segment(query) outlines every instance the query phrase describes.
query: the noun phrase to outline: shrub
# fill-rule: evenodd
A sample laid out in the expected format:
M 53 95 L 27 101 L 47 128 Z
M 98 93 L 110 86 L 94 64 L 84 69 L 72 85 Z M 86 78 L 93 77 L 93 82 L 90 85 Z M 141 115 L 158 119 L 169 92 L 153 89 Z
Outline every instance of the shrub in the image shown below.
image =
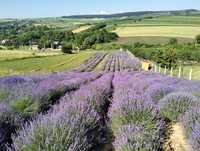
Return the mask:
M 184 128 L 187 136 L 188 137 L 190 136 L 193 130 L 193 128 L 196 122 L 200 123 L 200 105 L 199 105 L 197 106 L 196 106 L 187 111 L 184 115 L 180 120 L 183 125 Z
M 169 43 L 170 45 L 174 45 L 178 43 L 178 40 L 175 38 L 170 38 Z
M 64 43 L 62 46 L 62 52 L 65 53 L 72 54 L 72 47 L 73 47 L 71 43 Z
M 39 108 L 39 103 L 36 101 L 32 101 L 32 99 L 28 97 L 24 97 L 26 98 L 22 98 L 19 100 L 11 102 L 11 108 L 12 112 L 16 113 L 24 117 L 28 117 L 38 112 Z
M 153 102 L 156 104 L 158 103 L 160 99 L 161 99 L 169 93 L 173 91 L 173 88 L 168 86 L 167 87 L 165 83 L 161 84 L 156 84 L 156 83 L 152 85 L 145 91 L 145 95 L 149 96 L 151 97 Z
M 23 128 L 23 130 L 19 132 L 19 137 L 13 137 L 14 143 L 13 147 L 17 150 L 36 150 L 39 148 L 43 148 L 41 149 L 51 151 L 58 150 L 81 150 L 85 151 L 93 149 L 93 144 L 100 145 L 100 139 L 97 134 L 101 134 L 104 129 L 99 123 L 99 117 L 97 113 L 86 105 L 78 103 L 78 106 L 73 103 L 65 109 L 66 111 L 62 110 L 62 112 L 54 113 L 37 120 Z
M 157 144 L 153 143 L 154 139 L 152 139 L 152 134 L 156 136 L 158 132 L 154 131 L 155 132 L 154 134 L 148 131 L 146 131 L 144 127 L 140 125 L 141 126 L 131 125 L 125 125 L 120 128 L 119 135 L 116 139 L 114 143 L 114 144 L 116 151 L 157 151 L 158 149 Z
M 172 121 L 175 121 L 182 115 L 191 107 L 197 104 L 198 101 L 197 98 L 192 95 L 187 93 L 183 93 L 179 92 L 180 93 L 173 93 L 168 95 L 159 101 L 158 106 L 160 107 L 160 111 L 163 117 L 164 117 Z
M 200 44 L 200 35 L 197 35 L 195 39 L 197 44 Z
M 7 96 L 8 98 L 9 92 L 5 90 L 1 90 L 0 88 L 0 102 L 3 101 Z
M 190 143 L 194 151 L 198 151 L 200 148 L 200 123 L 199 122 L 195 123 L 195 125 L 193 126 L 193 130 L 191 134 L 189 139 L 189 143 Z
M 112 125 L 113 130 L 116 136 L 115 146 L 117 149 L 117 151 L 135 150 L 140 151 L 150 151 L 148 150 L 155 151 L 160 150 L 162 147 L 162 143 L 164 138 L 163 136 L 164 122 L 162 121 L 157 113 L 156 109 L 150 104 L 146 102 L 146 103 L 140 100 L 130 100 L 132 101 L 127 101 L 123 102 L 119 105 L 117 111 L 116 109 L 112 111 L 111 117 Z

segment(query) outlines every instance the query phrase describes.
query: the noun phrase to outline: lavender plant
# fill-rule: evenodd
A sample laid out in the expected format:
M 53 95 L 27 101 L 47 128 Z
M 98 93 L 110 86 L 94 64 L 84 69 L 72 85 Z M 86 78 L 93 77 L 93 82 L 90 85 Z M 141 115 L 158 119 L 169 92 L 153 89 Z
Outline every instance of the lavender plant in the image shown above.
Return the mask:
M 85 86 L 83 86 L 78 90 L 71 94 L 70 97 L 67 95 L 61 99 L 60 104 L 54 106 L 52 111 L 47 115 L 44 115 L 40 118 L 24 127 L 24 129 L 18 133 L 18 136 L 13 137 L 13 146 L 9 149 L 20 150 L 29 150 L 27 149 L 35 150 L 39 148 L 52 151 L 57 149 L 62 150 L 81 150 L 85 151 L 92 150 L 101 150 L 103 146 L 111 142 L 112 138 L 111 132 L 100 110 L 104 107 L 104 103 L 107 99 L 108 95 L 111 91 L 112 74 L 105 74 L 105 75 L 91 83 Z
M 199 102 L 197 98 L 190 94 L 185 92 L 177 92 L 179 93 L 174 93 L 167 95 L 167 96 L 160 100 L 158 104 L 160 109 L 160 113 L 161 113 L 163 117 L 167 118 L 172 121 L 177 121 L 177 119 L 181 116 L 189 109 L 193 106 L 197 105 Z

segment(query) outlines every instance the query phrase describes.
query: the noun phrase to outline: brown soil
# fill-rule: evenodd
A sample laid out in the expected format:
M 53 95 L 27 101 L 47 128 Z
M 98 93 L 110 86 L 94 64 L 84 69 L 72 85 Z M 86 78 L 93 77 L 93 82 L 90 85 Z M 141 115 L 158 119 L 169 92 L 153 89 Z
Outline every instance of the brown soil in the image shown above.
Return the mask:
M 179 123 L 174 123 L 176 124 L 172 124 L 171 128 L 172 128 L 171 134 L 168 141 L 164 146 L 166 147 L 164 147 L 165 149 L 163 150 L 168 151 L 192 151 L 192 149 L 188 142 L 187 143 L 187 139 L 186 139 L 182 125 Z

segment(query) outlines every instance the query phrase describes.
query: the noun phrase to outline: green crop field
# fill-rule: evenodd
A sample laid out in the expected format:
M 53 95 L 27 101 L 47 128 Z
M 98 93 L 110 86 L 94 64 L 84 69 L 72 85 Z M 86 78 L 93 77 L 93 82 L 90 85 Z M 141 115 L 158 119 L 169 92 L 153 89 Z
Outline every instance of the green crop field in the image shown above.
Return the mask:
M 116 24 L 121 27 L 134 26 L 200 26 L 200 16 L 158 16 L 150 19 L 143 19 L 139 21 L 135 21 L 134 19 L 127 19 L 115 21 Z
M 34 57 L 27 53 L 24 53 L 18 52 L 19 58 L 15 59 L 17 58 L 12 54 L 9 56 L 5 57 L 0 57 L 0 76 L 10 75 L 19 74 L 25 74 L 35 72 L 43 72 L 47 73 L 52 72 L 69 70 L 74 68 L 78 66 L 84 61 L 94 54 L 95 52 L 90 51 L 86 51 L 78 54 L 70 54 L 64 55 L 66 54 L 60 54 L 49 56 L 43 56 L 37 57 L 39 56 Z
M 200 16 L 159 16 L 155 17 L 155 16 L 152 18 L 144 18 L 139 21 L 134 19 L 124 19 L 111 22 L 115 25 L 116 29 L 113 31 L 115 32 L 120 36 L 119 43 L 134 42 L 138 42 L 152 44 L 163 43 L 167 43 L 171 37 L 173 37 L 177 38 L 180 43 L 184 43 L 193 42 L 194 39 L 196 35 L 200 34 Z
M 169 41 L 171 37 L 167 37 L 155 36 L 137 36 L 133 37 L 120 37 L 117 42 L 117 43 L 122 44 L 133 44 L 137 42 L 141 43 L 152 44 L 167 44 Z M 177 37 L 176 37 L 178 41 L 178 43 L 190 43 L 194 41 L 195 40 L 191 38 Z
M 63 54 L 60 52 L 37 52 L 25 50 L 0 50 L 0 61 L 13 60 L 20 59 L 33 58 L 47 56 L 51 56 Z

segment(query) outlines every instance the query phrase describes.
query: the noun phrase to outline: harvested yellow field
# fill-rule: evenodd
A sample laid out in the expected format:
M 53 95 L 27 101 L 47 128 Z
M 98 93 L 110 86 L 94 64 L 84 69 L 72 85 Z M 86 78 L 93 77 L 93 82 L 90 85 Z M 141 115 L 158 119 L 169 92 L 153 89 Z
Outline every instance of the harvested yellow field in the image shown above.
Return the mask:
M 119 27 L 114 31 L 121 37 L 125 37 L 142 36 L 154 36 L 171 37 L 182 37 L 193 38 L 197 35 L 200 34 L 200 27 L 182 26 L 145 26 L 141 27 Z
M 73 33 L 77 33 L 81 32 L 90 28 L 92 26 L 86 25 L 88 26 L 81 26 L 81 27 L 74 30 L 73 29 Z

